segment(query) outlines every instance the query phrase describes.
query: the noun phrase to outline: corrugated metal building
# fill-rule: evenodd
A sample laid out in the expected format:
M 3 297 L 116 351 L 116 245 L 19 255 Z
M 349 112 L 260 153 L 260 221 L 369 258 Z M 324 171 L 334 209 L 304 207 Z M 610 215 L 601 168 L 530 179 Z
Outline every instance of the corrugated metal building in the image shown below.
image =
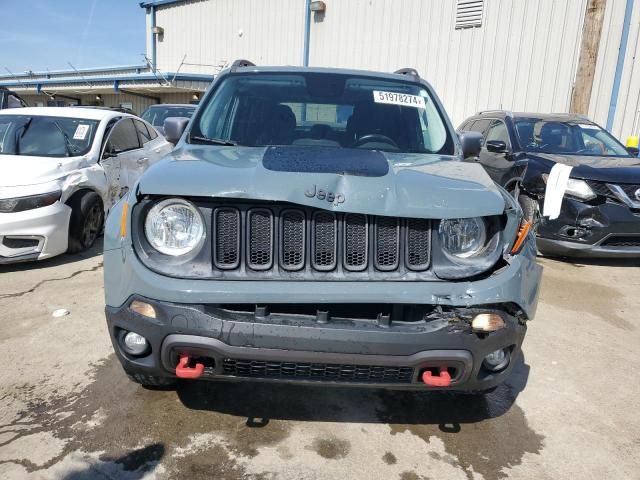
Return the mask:
M 160 70 L 213 74 L 236 58 L 246 58 L 257 64 L 330 66 L 389 71 L 408 66 L 416 68 L 437 89 L 455 124 L 479 110 L 497 108 L 538 112 L 569 112 L 576 93 L 586 94 L 587 105 L 578 108 L 601 124 L 608 125 L 619 138 L 638 133 L 640 101 L 640 59 L 637 55 L 640 21 L 640 2 L 633 0 L 327 0 L 319 3 L 307 0 L 156 0 L 140 4 L 147 9 L 148 53 Z M 595 51 L 584 51 L 583 32 L 595 9 L 599 37 Z M 588 80 L 578 85 L 587 92 L 575 92 L 578 69 L 581 61 Z M 618 53 L 624 43 L 626 48 L 620 62 Z

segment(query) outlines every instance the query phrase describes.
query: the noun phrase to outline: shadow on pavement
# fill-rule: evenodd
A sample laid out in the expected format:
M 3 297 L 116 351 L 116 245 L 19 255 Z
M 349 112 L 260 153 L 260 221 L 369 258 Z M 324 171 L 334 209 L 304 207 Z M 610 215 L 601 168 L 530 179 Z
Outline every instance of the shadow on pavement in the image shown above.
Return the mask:
M 555 257 L 539 256 L 538 259 L 555 262 L 561 264 L 567 264 L 579 268 L 587 266 L 619 267 L 640 267 L 640 258 L 581 258 L 559 257 Z
M 529 374 L 529 367 L 524 361 L 524 356 L 520 355 L 509 379 L 493 392 L 485 395 L 470 395 L 447 392 L 427 392 L 380 390 L 360 388 L 300 386 L 286 384 L 210 382 L 183 383 L 178 386 L 177 393 L 182 403 L 189 409 L 210 411 L 247 418 L 247 427 L 264 427 L 272 420 L 283 420 L 331 422 L 385 423 L 414 425 L 425 424 L 439 425 L 442 431 L 455 431 L 460 429 L 460 424 L 474 423 L 503 415 L 510 409 L 519 394 L 526 386 Z

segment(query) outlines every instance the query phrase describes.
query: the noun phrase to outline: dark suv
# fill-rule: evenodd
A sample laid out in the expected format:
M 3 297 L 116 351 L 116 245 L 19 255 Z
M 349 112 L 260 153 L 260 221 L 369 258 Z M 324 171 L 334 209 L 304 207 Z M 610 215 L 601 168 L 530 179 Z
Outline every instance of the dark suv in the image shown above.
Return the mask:
M 20 108 L 28 106 L 26 104 L 20 96 L 14 92 L 9 90 L 4 87 L 0 87 L 0 109 L 16 108 Z
M 550 114 L 516 113 L 505 111 L 486 111 L 469 118 L 462 123 L 458 130 L 479 132 L 485 136 L 484 145 L 477 159 L 493 179 L 515 195 L 522 207 L 526 217 L 536 225 L 538 250 L 544 255 L 558 256 L 640 257 L 640 159 L 633 155 L 608 132 L 585 117 L 572 114 Z M 555 195 L 559 204 L 555 215 L 543 211 L 554 210 L 544 203 L 550 197 L 548 188 L 565 189 Z M 554 183 L 555 176 L 546 184 L 555 165 L 565 170 L 565 182 Z
M 432 88 L 411 69 L 393 73 L 293 67 L 257 67 L 242 62 L 219 74 L 192 119 L 172 118 L 165 121 L 165 135 L 177 147 L 164 161 L 151 167 L 110 213 L 105 230 L 104 265 L 107 322 L 115 351 L 131 379 L 144 385 L 163 385 L 179 379 L 250 380 L 413 389 L 489 390 L 505 380 L 516 363 L 529 319 L 535 314 L 541 272 L 535 261 L 535 241 L 514 198 L 491 180 L 479 165 L 462 162 L 463 156 L 478 153 L 473 133 L 458 137 Z

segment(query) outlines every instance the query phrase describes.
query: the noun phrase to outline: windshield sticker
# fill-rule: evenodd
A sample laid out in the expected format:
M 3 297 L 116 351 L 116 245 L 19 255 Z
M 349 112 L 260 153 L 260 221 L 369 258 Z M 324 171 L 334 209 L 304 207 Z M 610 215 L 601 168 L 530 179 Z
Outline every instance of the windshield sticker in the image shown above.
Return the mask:
M 391 104 L 395 105 L 406 106 L 425 109 L 425 98 L 417 95 L 405 94 L 394 92 L 380 91 L 374 90 L 373 93 L 375 103 Z
M 79 124 L 77 127 L 75 132 L 73 136 L 73 139 L 78 140 L 85 140 L 90 127 L 89 125 L 83 124 Z

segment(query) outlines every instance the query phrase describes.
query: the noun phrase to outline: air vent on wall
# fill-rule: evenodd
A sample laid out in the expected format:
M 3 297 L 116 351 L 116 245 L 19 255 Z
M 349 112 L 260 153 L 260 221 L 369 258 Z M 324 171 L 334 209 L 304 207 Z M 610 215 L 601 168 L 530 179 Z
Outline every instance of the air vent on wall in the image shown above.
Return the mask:
M 483 10 L 484 4 L 484 0 L 457 0 L 455 24 L 455 28 L 458 29 L 478 27 L 482 25 Z

